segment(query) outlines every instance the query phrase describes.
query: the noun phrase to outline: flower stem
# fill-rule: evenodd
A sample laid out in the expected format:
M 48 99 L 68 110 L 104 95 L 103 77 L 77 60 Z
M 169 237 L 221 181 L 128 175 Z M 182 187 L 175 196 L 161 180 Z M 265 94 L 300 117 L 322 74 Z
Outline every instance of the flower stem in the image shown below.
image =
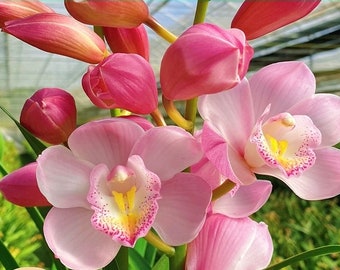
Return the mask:
M 166 126 L 165 120 L 164 120 L 163 116 L 159 110 L 160 109 L 156 109 L 155 111 L 150 114 L 153 119 L 155 122 L 157 126 Z
M 205 20 L 206 14 L 208 7 L 208 5 L 210 0 L 198 0 L 197 2 L 195 16 L 194 20 L 194 24 L 203 23 Z
M 163 95 L 162 99 L 163 105 L 169 117 L 179 126 L 189 131 L 193 130 L 193 122 L 184 118 L 174 105 L 173 101 L 166 99 Z
M 156 33 L 170 43 L 172 43 L 178 38 L 174 34 L 169 31 L 158 22 L 157 21 L 157 20 L 150 15 L 148 19 L 144 23 Z
M 218 187 L 213 190 L 212 195 L 212 201 L 214 201 L 218 199 L 229 192 L 230 191 L 234 188 L 236 184 L 230 180 L 228 179 L 227 179 Z
M 181 245 L 183 246 L 179 246 L 175 247 L 175 256 L 170 257 L 169 260 L 170 264 L 170 268 L 168 269 L 172 270 L 185 269 L 185 264 L 187 249 L 187 245 Z
M 168 245 L 159 238 L 154 232 L 150 231 L 149 231 L 147 235 L 144 238 L 145 240 L 162 252 L 169 256 L 173 256 L 175 253 L 175 248 L 171 246 Z

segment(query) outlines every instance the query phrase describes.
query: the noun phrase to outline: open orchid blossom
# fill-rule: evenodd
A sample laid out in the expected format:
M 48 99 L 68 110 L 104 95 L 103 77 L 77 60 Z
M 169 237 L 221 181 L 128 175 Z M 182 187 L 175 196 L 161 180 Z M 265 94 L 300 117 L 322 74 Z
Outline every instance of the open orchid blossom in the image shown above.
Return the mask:
M 149 61 L 149 42 L 147 32 L 145 26 L 142 24 L 137 27 L 131 28 L 103 27 L 104 36 L 110 48 L 113 53 L 134 53 L 140 55 L 148 61 Z
M 151 66 L 148 61 L 141 56 L 136 54 L 119 53 L 115 53 L 109 56 L 96 66 L 89 66 L 87 73 L 83 76 L 82 85 L 85 92 L 92 102 L 99 107 L 109 109 L 118 108 L 130 111 L 137 114 L 148 114 L 154 111 L 158 107 L 157 85 L 155 76 Z
M 329 198 L 340 194 L 340 150 L 333 148 L 336 143 L 340 141 L 340 96 L 328 94 L 315 94 L 315 79 L 309 68 L 302 62 L 293 61 L 276 63 L 265 67 L 256 72 L 249 80 L 244 79 L 242 83 L 231 90 L 211 95 L 199 97 L 199 111 L 205 122 L 201 136 L 202 144 L 206 157 L 224 177 L 240 185 L 252 184 L 256 179 L 255 174 L 270 175 L 282 180 L 299 196 L 304 199 L 313 200 Z M 228 121 L 225 121 L 224 115 L 229 115 Z
M 138 238 L 146 236 L 152 226 L 164 241 L 170 245 L 180 245 L 193 240 L 203 225 L 211 197 L 211 190 L 208 184 L 200 177 L 190 173 L 182 173 L 181 171 L 198 161 L 202 155 L 200 144 L 188 133 L 177 127 L 157 127 L 146 130 L 134 122 L 122 117 L 86 123 L 75 130 L 68 139 L 69 149 L 60 145 L 47 148 L 37 159 L 37 179 L 40 190 L 54 207 L 49 211 L 44 224 L 44 232 L 47 243 L 56 256 L 69 268 L 78 269 L 97 269 L 105 266 L 114 258 L 121 246 L 133 247 Z
M 88 24 L 100 26 L 129 28 L 136 27 L 146 21 L 149 16 L 149 8 L 143 0 L 135 0 L 131 1 L 121 0 L 108 0 L 104 1 L 92 0 L 79 1 L 75 0 L 64 0 L 65 7 L 72 16 L 79 21 Z
M 56 144 L 65 143 L 70 135 L 76 127 L 77 117 L 76 105 L 73 96 L 69 93 L 62 89 L 56 88 L 43 88 L 36 91 L 30 98 L 26 100 L 21 111 L 20 118 L 20 124 L 24 127 L 38 138 L 52 144 Z M 44 122 L 44 125 L 40 124 Z
M 293 0 L 289 1 L 275 0 L 258 1 L 250 0 L 245 0 L 232 20 L 231 27 L 241 29 L 245 34 L 248 41 L 262 36 L 300 19 L 304 17 L 317 7 L 322 0 Z
M 94 32 L 91 29 L 69 16 L 55 13 L 41 13 L 24 18 L 6 22 L 2 30 L 31 45 L 44 51 L 52 53 L 66 56 L 89 63 L 96 64 L 103 60 L 108 54 L 104 41 Z
M 163 95 L 169 100 L 187 100 L 205 94 L 215 93 L 232 88 L 240 82 L 247 72 L 250 60 L 253 55 L 253 50 L 246 40 L 243 32 L 237 29 L 230 29 L 226 30 L 212 24 L 207 23 L 203 23 L 192 26 L 179 37 L 166 51 L 162 59 L 160 71 L 160 81 Z
M 273 245 L 271 237 L 266 224 L 256 222 L 247 217 L 238 219 L 230 218 L 220 214 L 213 214 L 207 217 L 205 224 L 196 239 L 188 245 L 186 264 L 186 270 L 204 270 L 208 269 L 221 270 L 252 270 L 263 269 L 269 265 L 273 252 Z
M 54 12 L 53 10 L 41 2 L 37 0 L 2 0 L 0 3 L 0 27 L 3 27 L 5 22 L 8 21 L 16 19 L 24 18 L 38 13 L 50 13 Z

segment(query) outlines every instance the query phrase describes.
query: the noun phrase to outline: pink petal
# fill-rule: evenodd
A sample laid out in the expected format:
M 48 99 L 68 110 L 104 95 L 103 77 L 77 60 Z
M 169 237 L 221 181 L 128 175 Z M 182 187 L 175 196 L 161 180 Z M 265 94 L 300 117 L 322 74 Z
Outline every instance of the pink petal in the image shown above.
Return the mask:
M 69 138 L 68 144 L 73 153 L 83 159 L 91 162 L 95 164 L 105 163 L 109 168 L 112 168 L 119 164 L 126 164 L 132 148 L 138 138 L 141 137 L 144 133 L 143 129 L 134 122 L 127 119 L 119 118 L 115 118 L 113 119 L 109 119 L 98 121 L 89 122 L 81 126 L 73 132 Z
M 52 146 L 43 151 L 37 160 L 38 165 L 37 170 L 37 179 L 39 188 L 44 195 L 52 205 L 62 208 L 77 207 L 81 207 L 90 208 L 86 198 L 89 187 L 89 182 L 90 172 L 93 166 L 93 165 L 88 162 L 79 159 L 74 156 L 70 150 L 63 146 L 57 145 L 59 146 Z
M 254 122 L 253 108 L 251 92 L 247 79 L 243 79 L 239 85 L 228 91 L 224 91 L 216 94 L 206 95 L 199 97 L 198 105 L 199 113 L 205 121 L 209 121 L 214 128 L 219 131 L 220 135 L 237 151 L 243 155 L 244 150 L 244 146 L 251 132 Z
M 186 168 L 200 160 L 202 156 L 202 151 L 199 143 L 191 134 L 180 128 L 173 126 L 169 126 L 165 127 L 158 127 L 148 130 L 145 134 L 136 144 L 131 153 L 131 155 L 135 154 L 141 156 L 147 168 L 158 175 L 161 180 L 165 180 L 169 179 Z
M 37 163 L 35 162 L 29 164 L 14 171 L 2 178 L 0 182 L 0 191 L 7 200 L 14 204 L 26 207 L 41 206 L 49 206 L 50 204 L 45 197 L 41 192 L 38 187 L 36 176 Z
M 309 116 L 312 120 L 314 124 L 321 131 L 322 137 L 322 141 L 319 147 L 330 146 L 334 145 L 340 141 L 340 97 L 336 95 L 328 94 L 316 94 L 310 98 L 302 101 L 289 110 L 290 113 L 295 114 L 305 115 Z
M 99 231 L 95 230 L 92 226 L 90 221 L 92 213 L 92 211 L 80 208 L 72 208 L 66 209 L 52 208 L 49 212 L 45 220 L 44 227 L 44 234 L 49 247 L 65 266 L 72 269 L 77 269 L 88 270 L 101 268 L 107 265 L 116 255 L 121 245 Z
M 93 227 L 109 236 L 114 240 L 124 246 L 133 247 L 138 238 L 143 237 L 148 233 L 155 218 L 158 208 L 157 200 L 159 199 L 160 181 L 156 175 L 146 169 L 140 157 L 136 156 L 129 157 L 127 167 L 118 165 L 111 173 L 105 165 L 101 164 L 95 167 L 91 174 L 91 187 L 88 195 L 88 199 L 92 207 L 95 212 L 91 219 Z
M 186 265 L 186 269 L 191 270 L 203 270 L 207 269 L 222 270 L 251 270 L 264 269 L 270 262 L 273 251 L 273 244 L 267 226 L 263 223 L 258 223 L 248 218 L 237 219 L 229 218 L 220 214 L 214 214 L 208 217 L 204 226 L 196 239 L 188 245 Z
M 272 185 L 270 181 L 263 181 L 259 180 L 250 185 L 240 186 L 233 196 L 230 192 L 214 202 L 213 203 L 213 212 L 223 214 L 229 217 L 236 218 L 247 217 L 251 215 L 261 208 L 265 204 L 269 197 L 271 193 L 272 189 Z
M 302 62 L 293 61 L 291 62 L 281 62 L 269 65 L 261 69 L 252 76 L 249 81 L 251 91 L 253 99 L 253 106 L 255 114 L 255 119 L 260 117 L 267 106 L 271 103 L 271 112 L 268 117 L 287 111 L 290 107 L 304 99 L 309 98 L 315 93 L 315 79 L 313 74 L 307 66 Z
M 162 183 L 161 192 L 162 198 L 158 201 L 159 209 L 153 227 L 164 241 L 170 245 L 178 246 L 191 241 L 196 237 L 204 222 L 206 214 L 211 198 L 211 190 L 208 184 L 201 178 L 195 175 L 187 173 L 179 173 L 172 179 Z

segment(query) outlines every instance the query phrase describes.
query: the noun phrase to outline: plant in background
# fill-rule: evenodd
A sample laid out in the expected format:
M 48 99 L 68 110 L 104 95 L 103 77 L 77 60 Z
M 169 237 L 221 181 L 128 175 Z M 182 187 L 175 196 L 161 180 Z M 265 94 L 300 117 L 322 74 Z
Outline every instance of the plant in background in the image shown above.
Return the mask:
M 217 269 L 263 269 L 270 264 L 274 245 L 267 224 L 253 221 L 250 217 L 266 203 L 272 191 L 271 181 L 257 179 L 264 174 L 282 179 L 300 198 L 317 200 L 340 195 L 339 150 L 330 147 L 340 141 L 338 125 L 340 98 L 329 94 L 315 94 L 315 79 L 310 70 L 301 62 L 279 62 L 263 68 L 248 79 L 246 75 L 254 52 L 247 40 L 263 35 L 305 16 L 321 1 L 293 1 L 285 3 L 286 12 L 271 14 L 272 7 L 281 5 L 279 1 L 245 1 L 235 17 L 230 30 L 204 21 L 209 1 L 198 0 L 193 25 L 177 37 L 153 18 L 146 3 L 141 0 L 80 1 L 64 0 L 65 7 L 71 16 L 55 13 L 38 1 L 31 2 L 32 6 L 42 7 L 25 13 L 28 2 L 4 1 L 0 6 L 0 19 L 2 30 L 42 50 L 91 64 L 81 80 L 83 90 L 95 106 L 108 111 L 108 118 L 87 122 L 76 127 L 76 110 L 74 98 L 62 89 L 45 88 L 36 92 L 24 105 L 19 123 L 5 108 L 0 107 L 17 125 L 36 154 L 36 161 L 9 174 L 0 181 L 0 190 L 9 201 L 26 207 L 47 243 L 45 251 L 50 252 L 50 268 L 55 269 L 129 269 L 178 269 L 197 270 L 210 268 Z M 158 79 L 149 62 L 149 46 L 145 26 L 171 43 L 162 58 Z M 5 245 L 0 241 L 0 260 L 9 270 L 19 267 Z M 298 256 L 302 259 L 318 254 L 340 251 L 340 246 L 321 248 Z M 162 104 L 173 123 L 166 122 L 158 104 L 158 94 L 163 95 Z M 185 100 L 185 115 L 176 109 L 175 100 Z M 204 123 L 202 130 L 194 125 L 198 112 L 203 119 Z M 51 144 L 46 146 L 39 139 Z M 157 91 L 158 80 L 161 90 Z M 7 171 L 1 166 L 4 175 Z

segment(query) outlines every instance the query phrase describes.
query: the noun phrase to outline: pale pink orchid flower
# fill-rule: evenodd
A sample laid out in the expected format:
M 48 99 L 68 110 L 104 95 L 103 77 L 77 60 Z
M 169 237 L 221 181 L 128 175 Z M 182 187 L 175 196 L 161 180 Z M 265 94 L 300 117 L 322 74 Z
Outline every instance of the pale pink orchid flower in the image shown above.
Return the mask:
M 263 269 L 269 265 L 273 252 L 273 243 L 267 225 L 262 222 L 258 223 L 247 217 L 236 219 L 225 216 L 221 214 L 213 214 L 208 216 L 204 225 L 198 236 L 192 242 L 188 244 L 186 263 L 185 270 L 204 270 L 208 269 L 221 270 L 256 270 Z
M 60 145 L 49 147 L 37 158 L 37 179 L 40 190 L 54 207 L 49 211 L 44 224 L 44 232 L 47 243 L 56 256 L 69 268 L 78 269 L 97 269 L 105 266 L 115 257 L 121 246 L 133 247 L 138 238 L 146 236 L 152 226 L 165 243 L 172 245 L 179 245 L 192 241 L 197 235 L 203 225 L 211 197 L 211 189 L 203 179 L 191 173 L 180 172 L 198 161 L 203 154 L 200 145 L 194 137 L 182 129 L 172 126 L 151 128 L 146 131 L 135 122 L 122 118 L 115 118 L 105 120 L 90 122 L 79 127 L 71 134 L 68 141 L 69 149 Z
M 245 0 L 232 20 L 231 27 L 241 29 L 245 34 L 248 40 L 254 39 L 262 36 L 300 19 L 306 16 L 318 6 L 321 0 L 292 0 L 288 1 L 278 0 L 269 0 L 263 1 Z
M 4 23 L 11 20 L 28 17 L 29 16 L 40 13 L 50 13 L 54 12 L 54 11 L 43 3 L 37 0 L 4 0 L 0 1 L 0 27 L 4 26 Z
M 79 22 L 70 16 L 54 13 L 40 13 L 24 18 L 5 22 L 5 26 L 1 29 L 5 32 L 12 35 L 21 40 L 35 47 L 44 51 L 69 57 L 89 63 L 96 64 L 103 60 L 108 54 L 104 41 L 93 31 L 87 26 Z
M 247 185 L 256 181 L 256 174 L 269 175 L 281 179 L 292 189 L 295 194 L 304 199 L 315 200 L 333 197 L 340 193 L 340 150 L 331 147 L 340 141 L 340 96 L 328 94 L 315 94 L 315 78 L 310 69 L 302 62 L 293 61 L 276 63 L 265 67 L 256 72 L 249 80 L 244 79 L 242 83 L 233 89 L 216 94 L 199 97 L 199 111 L 204 120 L 202 135 L 202 145 L 206 156 L 223 176 L 240 185 Z
M 253 50 L 246 40 L 244 33 L 238 29 L 223 29 L 216 25 L 208 23 L 202 23 L 194 25 L 180 35 L 178 39 L 167 49 L 162 58 L 160 70 L 160 81 L 163 95 L 169 100 L 187 100 L 201 95 L 215 93 L 232 88 L 238 84 L 245 75 L 248 69 L 249 63 L 253 55 Z

